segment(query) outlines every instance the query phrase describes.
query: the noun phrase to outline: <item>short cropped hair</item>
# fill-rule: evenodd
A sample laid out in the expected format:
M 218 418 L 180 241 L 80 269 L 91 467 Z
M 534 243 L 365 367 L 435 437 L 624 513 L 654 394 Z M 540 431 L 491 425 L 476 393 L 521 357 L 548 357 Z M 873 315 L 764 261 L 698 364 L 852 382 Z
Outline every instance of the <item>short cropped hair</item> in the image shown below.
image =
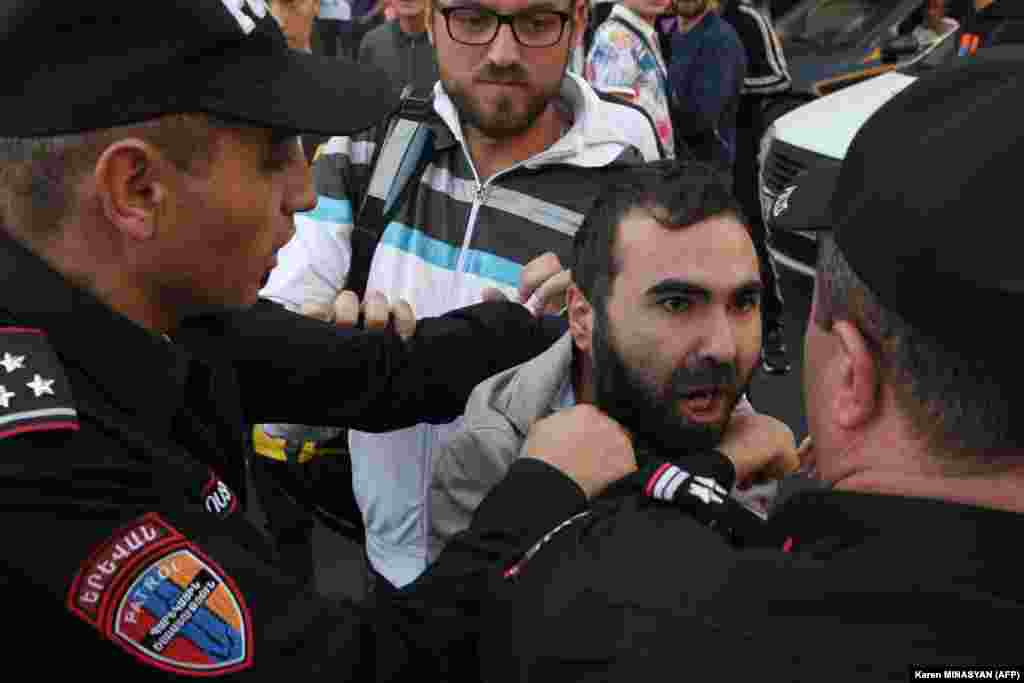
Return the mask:
M 934 459 L 952 474 L 967 474 L 997 471 L 1010 464 L 1001 460 L 1003 454 L 1019 447 L 1023 435 L 1014 418 L 1008 396 L 1020 390 L 1017 380 L 1023 374 L 1011 367 L 1015 362 L 1008 353 L 968 353 L 948 347 L 935 338 L 918 330 L 895 312 L 885 309 L 847 262 L 830 234 L 819 235 L 819 256 L 817 273 L 816 316 L 810 323 L 829 331 L 837 320 L 845 320 L 857 326 L 866 339 L 885 381 L 892 387 L 899 407 L 908 418 L 915 437 L 923 439 Z M 957 325 L 955 310 L 950 310 L 950 325 Z
M 0 138 L 0 228 L 13 231 L 31 241 L 45 240 L 58 232 L 61 222 L 74 212 L 74 187 L 86 173 L 91 172 L 105 149 L 120 139 L 139 138 L 153 145 L 182 171 L 195 171 L 201 163 L 210 161 L 214 130 L 235 125 L 201 114 L 175 114 L 136 124 L 71 135 L 41 138 Z
M 616 177 L 615 181 L 604 189 L 585 218 L 574 239 L 572 271 L 574 283 L 599 313 L 603 314 L 619 268 L 614 252 L 619 227 L 627 215 L 635 211 L 645 211 L 668 230 L 688 227 L 721 214 L 730 214 L 746 225 L 742 211 L 721 173 L 709 165 L 694 161 L 665 160 L 636 166 Z

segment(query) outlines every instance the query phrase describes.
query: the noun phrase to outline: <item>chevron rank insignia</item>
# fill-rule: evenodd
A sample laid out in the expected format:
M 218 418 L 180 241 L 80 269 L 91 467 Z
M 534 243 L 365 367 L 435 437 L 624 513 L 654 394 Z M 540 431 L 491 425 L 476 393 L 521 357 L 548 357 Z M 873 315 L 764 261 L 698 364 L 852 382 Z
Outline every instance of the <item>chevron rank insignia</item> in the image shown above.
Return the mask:
M 59 360 L 42 330 L 17 327 L 0 327 L 0 439 L 28 432 L 63 430 L 77 430 L 79 426 L 69 384 L 64 374 Z

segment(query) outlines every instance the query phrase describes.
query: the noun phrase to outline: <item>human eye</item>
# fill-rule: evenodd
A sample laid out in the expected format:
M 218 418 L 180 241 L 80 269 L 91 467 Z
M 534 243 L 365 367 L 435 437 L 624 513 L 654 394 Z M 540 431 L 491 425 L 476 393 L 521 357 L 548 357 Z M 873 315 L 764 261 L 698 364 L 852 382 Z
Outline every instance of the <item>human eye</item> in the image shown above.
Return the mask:
M 271 137 L 269 145 L 267 146 L 263 165 L 265 171 L 269 173 L 277 173 L 283 171 L 291 164 L 300 148 L 298 136 L 292 135 L 275 135 Z
M 523 31 L 536 35 L 545 35 L 557 30 L 561 22 L 560 14 L 551 12 L 537 12 L 518 17 L 518 28 Z
M 739 312 L 751 312 L 759 309 L 761 301 L 761 293 L 757 291 L 751 291 L 739 295 L 736 300 L 735 307 Z
M 473 33 L 480 33 L 490 30 L 493 19 L 492 15 L 482 10 L 474 8 L 460 8 L 455 10 L 451 13 L 451 17 L 457 22 L 462 30 Z
M 674 295 L 659 299 L 657 303 L 667 312 L 673 314 L 677 314 L 687 312 L 692 308 L 693 302 L 689 297 Z

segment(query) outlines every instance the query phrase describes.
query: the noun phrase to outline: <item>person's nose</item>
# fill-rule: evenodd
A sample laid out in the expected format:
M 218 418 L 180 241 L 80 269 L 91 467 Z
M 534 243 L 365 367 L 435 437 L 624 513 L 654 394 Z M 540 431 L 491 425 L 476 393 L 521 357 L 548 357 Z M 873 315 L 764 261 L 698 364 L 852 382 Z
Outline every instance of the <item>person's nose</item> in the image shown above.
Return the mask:
M 283 210 L 286 214 L 291 215 L 297 212 L 308 211 L 316 207 L 317 199 L 313 180 L 312 167 L 306 159 L 300 142 L 296 141 L 294 152 L 290 159 L 285 175 L 285 189 Z
M 282 221 L 283 226 L 281 246 L 287 243 L 294 234 L 294 224 L 293 217 L 295 213 L 309 211 L 316 207 L 317 201 L 311 166 L 306 159 L 301 146 L 301 142 L 297 141 L 295 150 L 283 175 L 284 188 L 281 211 L 287 220 Z
M 511 24 L 506 23 L 499 26 L 498 32 L 488 49 L 488 57 L 490 62 L 499 67 L 521 62 L 521 51 L 522 47 L 515 38 Z
M 707 317 L 702 354 L 715 360 L 722 364 L 735 365 L 738 353 L 737 332 L 734 323 L 725 306 L 711 306 Z

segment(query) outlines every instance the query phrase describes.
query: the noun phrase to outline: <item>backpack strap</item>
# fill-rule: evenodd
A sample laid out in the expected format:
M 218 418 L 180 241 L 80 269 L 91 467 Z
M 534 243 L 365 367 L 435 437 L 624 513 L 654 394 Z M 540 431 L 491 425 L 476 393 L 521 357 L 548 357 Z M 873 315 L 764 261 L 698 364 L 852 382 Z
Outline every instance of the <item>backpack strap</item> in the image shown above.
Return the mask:
M 384 134 L 377 144 L 369 184 L 352 231 L 352 262 L 345 288 L 355 291 L 362 298 L 365 293 L 372 259 L 376 248 L 389 222 L 418 182 L 428 164 L 434 159 L 436 127 L 443 124 L 434 111 L 432 97 L 417 97 L 409 86 L 403 94 L 397 113 L 379 128 Z
M 667 158 L 664 146 L 657 132 L 657 127 L 652 117 L 648 111 L 639 105 L 613 94 L 598 89 L 594 87 L 594 91 L 600 99 L 607 103 L 630 108 L 643 115 L 648 122 L 659 154 L 659 159 L 663 159 Z

